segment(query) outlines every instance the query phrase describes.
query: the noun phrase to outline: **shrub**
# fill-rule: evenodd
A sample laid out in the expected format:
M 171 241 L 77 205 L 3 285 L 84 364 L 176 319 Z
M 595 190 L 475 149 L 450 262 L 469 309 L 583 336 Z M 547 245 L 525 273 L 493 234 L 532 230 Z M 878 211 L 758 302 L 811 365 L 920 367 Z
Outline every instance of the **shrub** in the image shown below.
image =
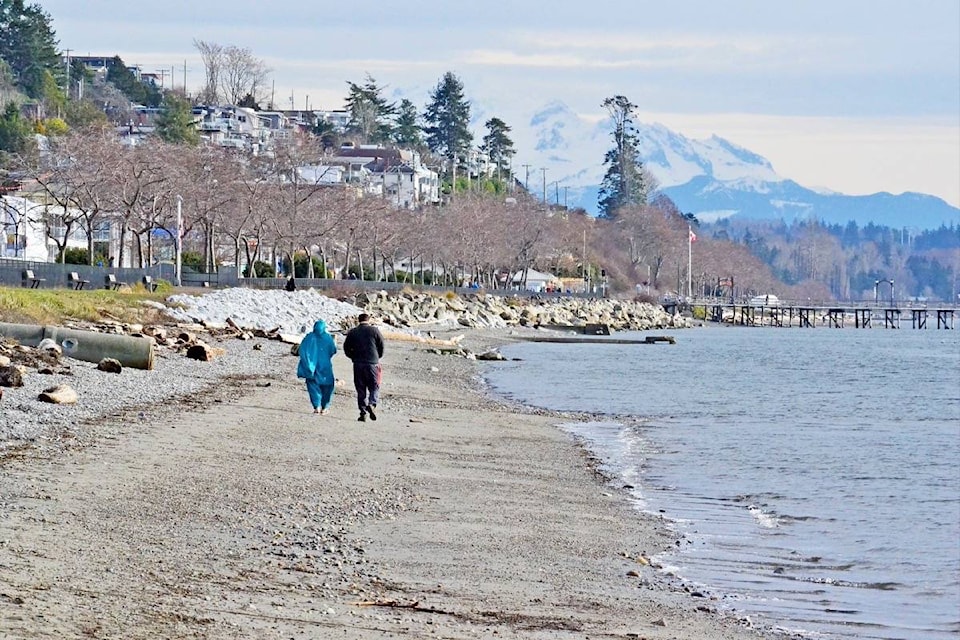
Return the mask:
M 87 249 L 83 248 L 67 247 L 64 252 L 63 262 L 67 264 L 72 264 L 89 265 L 89 255 Z
M 199 252 L 189 251 L 184 251 L 181 255 L 181 264 L 183 267 L 187 267 L 199 273 L 205 273 L 205 268 L 203 256 Z
M 255 272 L 257 277 L 263 278 L 276 277 L 276 270 L 272 264 L 259 260 L 254 263 Z M 244 277 L 251 277 L 249 264 L 248 266 L 244 268 Z
M 86 248 L 70 247 L 66 247 L 64 254 L 64 264 L 90 265 L 89 254 Z M 110 264 L 108 258 L 101 253 L 95 253 L 95 264 L 106 265 Z
M 310 263 L 306 255 L 299 254 L 294 257 L 294 274 L 296 278 L 304 278 L 308 277 Z M 324 278 L 323 262 L 318 258 L 312 255 L 311 259 L 313 267 L 313 273 L 315 278 Z M 289 274 L 289 259 L 284 260 L 284 269 Z

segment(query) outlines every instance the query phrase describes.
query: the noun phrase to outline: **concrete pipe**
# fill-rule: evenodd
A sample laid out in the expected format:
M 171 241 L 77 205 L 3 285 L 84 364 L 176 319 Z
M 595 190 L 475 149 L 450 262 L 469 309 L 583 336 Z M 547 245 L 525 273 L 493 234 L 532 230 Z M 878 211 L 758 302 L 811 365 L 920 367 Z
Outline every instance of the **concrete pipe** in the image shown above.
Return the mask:
M 0 336 L 14 340 L 23 345 L 35 347 L 46 338 L 54 340 L 63 350 L 64 355 L 84 361 L 97 363 L 104 358 L 115 358 L 122 366 L 149 370 L 153 368 L 154 343 L 152 339 L 71 329 L 60 327 L 4 323 L 0 323 Z

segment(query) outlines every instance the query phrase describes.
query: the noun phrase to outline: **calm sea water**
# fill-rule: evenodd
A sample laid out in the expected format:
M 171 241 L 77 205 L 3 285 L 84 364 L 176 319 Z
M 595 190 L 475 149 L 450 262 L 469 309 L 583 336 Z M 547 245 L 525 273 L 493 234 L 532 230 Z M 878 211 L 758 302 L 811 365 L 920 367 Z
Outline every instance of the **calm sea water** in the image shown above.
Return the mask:
M 566 426 L 586 442 L 611 470 L 632 485 L 643 509 L 665 513 L 685 540 L 679 550 L 659 559 L 679 576 L 723 597 L 724 605 L 779 627 L 821 638 L 952 639 L 960 638 L 960 331 L 754 328 L 714 327 L 670 332 L 677 344 L 630 345 L 522 343 L 504 348 L 504 355 L 523 361 L 495 363 L 486 372 L 494 392 L 530 404 L 553 409 L 598 412 L 637 418 Z

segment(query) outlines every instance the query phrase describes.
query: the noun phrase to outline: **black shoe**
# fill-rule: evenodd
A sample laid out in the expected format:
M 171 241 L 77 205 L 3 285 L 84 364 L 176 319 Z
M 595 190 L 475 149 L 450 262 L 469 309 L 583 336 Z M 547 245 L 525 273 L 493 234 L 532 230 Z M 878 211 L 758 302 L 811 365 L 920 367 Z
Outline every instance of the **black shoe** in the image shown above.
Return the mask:
M 362 412 L 361 412 L 358 418 L 358 421 L 363 422 L 367 421 L 366 420 L 366 413 Z
M 374 421 L 378 420 L 375 412 L 374 409 L 375 407 L 372 405 L 367 406 L 367 413 L 369 413 L 370 419 Z

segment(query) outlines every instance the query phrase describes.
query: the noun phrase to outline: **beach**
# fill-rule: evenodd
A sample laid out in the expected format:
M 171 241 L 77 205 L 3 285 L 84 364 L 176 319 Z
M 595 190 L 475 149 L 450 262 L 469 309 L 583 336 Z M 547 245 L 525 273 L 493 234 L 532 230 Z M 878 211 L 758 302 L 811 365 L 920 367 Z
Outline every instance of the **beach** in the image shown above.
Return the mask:
M 345 384 L 337 389 L 330 416 L 313 415 L 287 344 L 261 344 L 247 374 L 233 374 L 177 400 L 130 407 L 6 452 L 0 470 L 0 638 L 560 638 L 737 639 L 782 637 L 750 627 L 749 621 L 720 615 L 713 600 L 664 576 L 649 558 L 677 542 L 657 517 L 636 511 L 627 493 L 609 482 L 582 448 L 555 425 L 588 416 L 550 414 L 490 399 L 478 379 L 482 365 L 470 359 L 432 353 L 420 343 L 390 340 L 385 358 L 383 395 L 377 422 L 358 423 L 349 361 L 337 354 L 334 372 Z M 478 352 L 504 338 L 473 331 L 462 342 Z M 254 351 L 255 343 L 230 340 L 225 349 Z

